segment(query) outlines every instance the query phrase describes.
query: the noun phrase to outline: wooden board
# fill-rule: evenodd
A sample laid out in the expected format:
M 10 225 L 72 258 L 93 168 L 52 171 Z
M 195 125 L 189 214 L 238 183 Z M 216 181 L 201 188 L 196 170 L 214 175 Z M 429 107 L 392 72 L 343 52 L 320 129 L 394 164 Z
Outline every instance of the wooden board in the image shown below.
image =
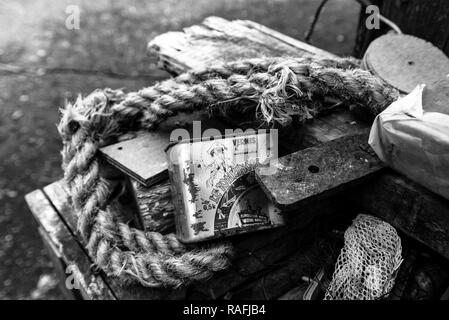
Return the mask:
M 440 79 L 444 79 L 449 72 L 449 60 L 443 52 L 429 42 L 409 35 L 394 34 L 389 33 L 374 40 L 369 46 L 366 52 L 363 60 L 367 69 L 403 93 L 410 93 L 419 83 L 430 84 Z
M 298 56 L 310 54 L 319 55 L 325 57 L 335 57 L 335 55 L 282 34 L 252 21 L 240 20 L 229 21 L 218 17 L 208 17 L 201 24 L 186 28 L 181 32 L 168 32 L 154 38 L 147 46 L 150 53 L 157 56 L 160 66 L 173 74 L 178 74 L 186 70 L 238 59 L 271 56 Z
M 357 184 L 364 182 L 376 175 L 378 175 L 385 166 L 375 154 L 368 144 L 368 132 L 362 134 L 345 136 L 317 146 L 308 148 L 285 156 L 270 164 L 258 167 L 255 171 L 257 180 L 268 197 L 279 209 L 287 211 L 294 209 L 302 202 L 320 201 L 333 194 L 345 191 Z
M 423 187 L 399 174 L 390 171 L 383 174 L 369 183 L 359 187 L 349 195 L 353 201 L 369 212 L 383 219 L 402 231 L 406 234 L 422 243 L 449 259 L 449 201 L 435 194 Z
M 52 204 L 41 190 L 36 190 L 25 196 L 26 201 L 32 213 L 46 237 L 43 238 L 47 245 L 56 257 L 60 259 L 61 263 L 57 268 L 66 272 L 68 266 L 72 266 L 70 272 L 66 273 L 66 278 L 73 274 L 73 270 L 77 270 L 79 287 L 79 293 L 85 299 L 99 299 L 106 300 L 115 299 L 114 295 L 102 277 L 94 273 L 91 267 L 92 262 L 85 253 L 83 248 L 77 243 L 74 236 L 63 222 Z M 66 279 L 60 279 L 65 283 Z M 71 289 L 67 288 L 68 292 Z

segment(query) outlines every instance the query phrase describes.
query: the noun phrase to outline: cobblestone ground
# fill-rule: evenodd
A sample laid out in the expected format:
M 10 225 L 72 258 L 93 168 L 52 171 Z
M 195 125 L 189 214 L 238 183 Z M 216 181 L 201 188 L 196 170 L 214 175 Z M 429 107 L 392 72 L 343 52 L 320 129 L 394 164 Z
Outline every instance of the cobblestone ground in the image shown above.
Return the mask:
M 57 299 L 63 297 L 57 286 L 58 282 L 49 257 L 37 232 L 37 226 L 26 206 L 23 196 L 32 190 L 50 183 L 62 176 L 59 151 L 61 146 L 56 129 L 58 110 L 66 99 L 73 99 L 78 93 L 87 94 L 97 87 L 125 88 L 133 91 L 168 76 L 155 68 L 154 61 L 145 54 L 146 43 L 157 34 L 171 30 L 177 30 L 199 22 L 207 16 L 215 15 L 230 19 L 251 19 L 301 40 L 312 18 L 319 1 L 306 0 L 246 1 L 232 0 L 220 1 L 202 0 L 128 1 L 120 3 L 111 0 L 81 1 L 64 1 L 36 0 L 10 1 L 0 0 L 0 299 Z M 328 3 L 316 28 L 312 43 L 317 46 L 341 55 L 349 55 L 352 50 L 359 9 L 358 4 L 352 0 L 341 0 Z M 116 79 L 105 76 L 77 75 L 72 73 L 45 75 L 40 69 L 34 74 L 13 74 L 5 71 L 5 64 L 30 68 L 61 67 L 108 70 L 131 75 L 150 74 L 147 78 L 129 79 Z M 79 5 L 80 13 L 80 30 L 68 30 L 65 26 L 67 5 Z

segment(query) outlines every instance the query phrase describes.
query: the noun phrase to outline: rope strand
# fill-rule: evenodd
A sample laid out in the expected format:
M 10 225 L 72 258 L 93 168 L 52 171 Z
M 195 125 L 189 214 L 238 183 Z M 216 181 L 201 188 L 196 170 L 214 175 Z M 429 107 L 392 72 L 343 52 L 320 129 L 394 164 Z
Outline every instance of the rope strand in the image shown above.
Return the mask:
M 68 103 L 63 110 L 58 128 L 64 144 L 62 154 L 65 177 L 72 197 L 74 208 L 78 215 L 78 230 L 87 244 L 87 248 L 95 263 L 110 276 L 118 277 L 125 283 L 136 281 L 147 287 L 177 287 L 196 281 L 208 279 L 216 272 L 225 269 L 229 266 L 233 250 L 228 242 L 212 245 L 185 246 L 177 240 L 174 234 L 165 235 L 155 232 L 146 232 L 132 228 L 116 220 L 109 205 L 112 189 L 107 180 L 101 177 L 97 157 L 97 149 L 113 138 L 130 130 L 153 129 L 166 119 L 180 112 L 192 112 L 196 110 L 208 110 L 212 114 L 221 114 L 254 112 L 262 115 L 264 121 L 288 124 L 294 114 L 301 119 L 312 118 L 325 109 L 322 103 L 324 96 L 335 97 L 348 104 L 359 104 L 374 116 L 398 97 L 398 91 L 387 86 L 368 72 L 359 69 L 359 61 L 352 59 L 321 59 L 306 57 L 297 59 L 289 58 L 272 58 L 250 59 L 194 70 L 136 92 L 125 93 L 121 90 L 96 90 L 84 99 L 80 97 L 72 104 Z

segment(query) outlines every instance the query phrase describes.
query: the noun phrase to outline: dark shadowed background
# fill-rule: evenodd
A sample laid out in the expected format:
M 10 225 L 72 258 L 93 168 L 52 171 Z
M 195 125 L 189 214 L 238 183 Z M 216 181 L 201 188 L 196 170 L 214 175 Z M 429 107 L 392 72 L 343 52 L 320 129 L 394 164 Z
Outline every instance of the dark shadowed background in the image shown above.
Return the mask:
M 79 93 L 85 95 L 97 88 L 123 88 L 130 91 L 149 85 L 168 76 L 165 72 L 158 70 L 155 65 L 155 60 L 148 56 L 145 51 L 147 42 L 160 33 L 185 27 L 198 23 L 207 16 L 214 15 L 230 19 L 250 19 L 298 39 L 303 39 L 320 0 L 232 0 L 218 1 L 204 0 L 124 1 L 100 0 L 92 1 L 30 0 L 14 1 L 0 0 L 0 299 L 42 299 L 63 298 L 56 286 L 57 282 L 50 260 L 37 232 L 37 226 L 23 199 L 26 193 L 50 183 L 62 177 L 59 152 L 61 145 L 56 128 L 59 116 L 58 111 L 66 99 L 72 100 Z M 313 45 L 341 55 L 350 55 L 352 52 L 360 7 L 354 0 L 335 0 L 328 2 L 316 27 L 312 40 Z M 80 30 L 68 30 L 64 24 L 67 18 L 66 7 L 71 4 L 78 5 L 80 10 Z M 61 67 L 75 69 L 56 74 L 46 74 L 45 68 Z M 123 78 L 107 76 L 110 72 L 128 75 Z M 92 70 L 103 71 L 97 74 Z

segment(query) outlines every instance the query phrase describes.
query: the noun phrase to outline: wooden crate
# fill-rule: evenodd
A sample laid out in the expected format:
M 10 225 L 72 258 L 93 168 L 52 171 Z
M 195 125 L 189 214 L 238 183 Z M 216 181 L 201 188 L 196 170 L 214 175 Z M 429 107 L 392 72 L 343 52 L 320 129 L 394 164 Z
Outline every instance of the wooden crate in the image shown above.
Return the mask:
M 137 285 L 121 286 L 116 279 L 105 276 L 103 272 L 92 268 L 92 260 L 87 254 L 82 241 L 76 232 L 76 216 L 70 205 L 70 198 L 61 180 L 26 195 L 26 199 L 33 214 L 39 224 L 46 241 L 63 266 L 76 265 L 81 286 L 79 292 L 83 298 L 94 299 L 278 299 L 295 290 L 295 297 L 302 296 L 297 292 L 304 276 L 313 277 L 322 266 L 332 266 L 342 244 L 338 236 L 347 226 L 360 209 L 380 217 L 391 224 L 404 234 L 424 244 L 444 257 L 449 259 L 449 202 L 394 172 L 387 170 L 366 185 L 342 190 L 339 194 L 297 209 L 289 214 L 289 222 L 286 227 L 233 237 L 232 241 L 236 250 L 236 257 L 230 270 L 217 274 L 207 281 L 176 290 L 150 289 Z M 149 50 L 159 58 L 160 66 L 174 74 L 208 64 L 250 57 L 316 54 L 332 58 L 332 54 L 306 44 L 251 21 L 229 21 L 211 16 L 200 25 L 191 27 L 181 32 L 170 32 L 159 36 L 149 43 Z M 288 143 L 291 152 L 365 130 L 370 125 L 357 119 L 346 110 L 338 110 L 334 113 L 310 121 L 300 128 L 285 133 L 295 143 Z

